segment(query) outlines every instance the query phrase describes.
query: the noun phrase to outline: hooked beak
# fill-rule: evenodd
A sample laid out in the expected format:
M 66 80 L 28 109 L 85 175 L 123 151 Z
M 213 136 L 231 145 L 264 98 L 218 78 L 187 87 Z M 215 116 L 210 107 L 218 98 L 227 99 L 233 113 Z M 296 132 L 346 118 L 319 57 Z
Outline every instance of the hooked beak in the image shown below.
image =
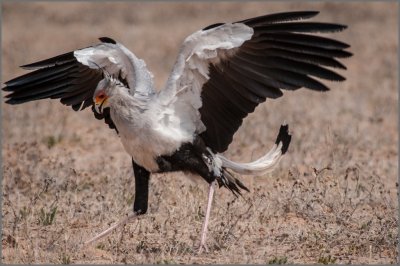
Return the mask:
M 102 114 L 103 112 L 103 106 L 106 102 L 107 104 L 107 99 L 109 98 L 105 97 L 101 99 L 97 98 L 96 98 L 94 102 L 95 104 L 94 109 L 95 107 L 95 111 L 99 114 Z

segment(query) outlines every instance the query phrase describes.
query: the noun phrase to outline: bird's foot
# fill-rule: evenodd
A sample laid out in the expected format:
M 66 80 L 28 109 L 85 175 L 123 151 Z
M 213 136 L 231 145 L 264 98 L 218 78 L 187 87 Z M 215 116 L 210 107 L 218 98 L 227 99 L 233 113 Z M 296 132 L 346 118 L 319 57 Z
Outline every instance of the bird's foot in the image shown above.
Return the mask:
M 198 251 L 198 254 L 201 254 L 203 252 L 203 248 L 208 254 L 209 251 L 207 245 L 205 243 L 201 243 Z

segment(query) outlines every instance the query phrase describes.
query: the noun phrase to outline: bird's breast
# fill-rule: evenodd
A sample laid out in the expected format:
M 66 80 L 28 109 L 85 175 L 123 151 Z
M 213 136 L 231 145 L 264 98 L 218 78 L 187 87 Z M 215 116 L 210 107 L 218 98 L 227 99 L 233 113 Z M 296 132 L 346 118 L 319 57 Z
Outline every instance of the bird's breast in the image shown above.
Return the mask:
M 118 129 L 121 141 L 125 149 L 132 157 L 135 162 L 151 172 L 157 172 L 159 169 L 156 160 L 157 157 L 171 154 L 178 150 L 183 143 L 192 142 L 193 138 L 192 134 L 187 133 L 174 123 L 165 123 L 159 120 L 159 117 L 151 113 L 145 112 L 133 114 L 122 114 L 118 112 L 111 112 L 111 117 Z

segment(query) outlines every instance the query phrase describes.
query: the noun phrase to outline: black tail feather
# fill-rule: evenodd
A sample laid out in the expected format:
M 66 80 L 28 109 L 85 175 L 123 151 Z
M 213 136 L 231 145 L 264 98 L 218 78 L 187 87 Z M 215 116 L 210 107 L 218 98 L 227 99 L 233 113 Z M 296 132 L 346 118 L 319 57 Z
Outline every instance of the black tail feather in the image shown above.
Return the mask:
M 279 142 L 282 142 L 282 149 L 281 147 L 282 154 L 285 154 L 288 149 L 289 145 L 291 141 L 291 136 L 288 131 L 288 126 L 287 124 L 285 125 L 281 125 L 280 130 L 276 139 L 275 144 L 279 145 Z
M 250 192 L 248 188 L 238 179 L 230 172 L 225 168 L 221 168 L 221 176 L 216 179 L 220 187 L 223 186 L 230 190 L 235 196 L 241 196 L 241 190 L 245 190 L 248 192 Z

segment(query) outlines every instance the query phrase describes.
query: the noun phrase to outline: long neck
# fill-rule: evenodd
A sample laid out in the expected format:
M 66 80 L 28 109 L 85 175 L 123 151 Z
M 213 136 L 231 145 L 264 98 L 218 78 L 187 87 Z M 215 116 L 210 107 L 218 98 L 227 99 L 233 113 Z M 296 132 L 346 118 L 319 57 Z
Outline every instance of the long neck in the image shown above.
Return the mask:
M 148 107 L 149 98 L 145 97 L 135 97 L 130 94 L 127 88 L 118 86 L 114 89 L 113 94 L 109 99 L 109 104 L 111 113 L 111 117 L 113 121 L 117 126 L 121 127 L 125 125 L 130 125 L 139 123 L 140 124 L 142 120 L 143 114 L 147 109 Z
M 118 86 L 116 86 L 113 91 L 112 95 L 109 99 L 109 102 L 110 108 L 123 113 L 129 111 L 138 112 L 142 113 L 143 111 L 147 109 L 148 103 L 150 99 L 150 97 L 143 97 L 135 95 L 131 95 L 129 91 L 126 87 Z

